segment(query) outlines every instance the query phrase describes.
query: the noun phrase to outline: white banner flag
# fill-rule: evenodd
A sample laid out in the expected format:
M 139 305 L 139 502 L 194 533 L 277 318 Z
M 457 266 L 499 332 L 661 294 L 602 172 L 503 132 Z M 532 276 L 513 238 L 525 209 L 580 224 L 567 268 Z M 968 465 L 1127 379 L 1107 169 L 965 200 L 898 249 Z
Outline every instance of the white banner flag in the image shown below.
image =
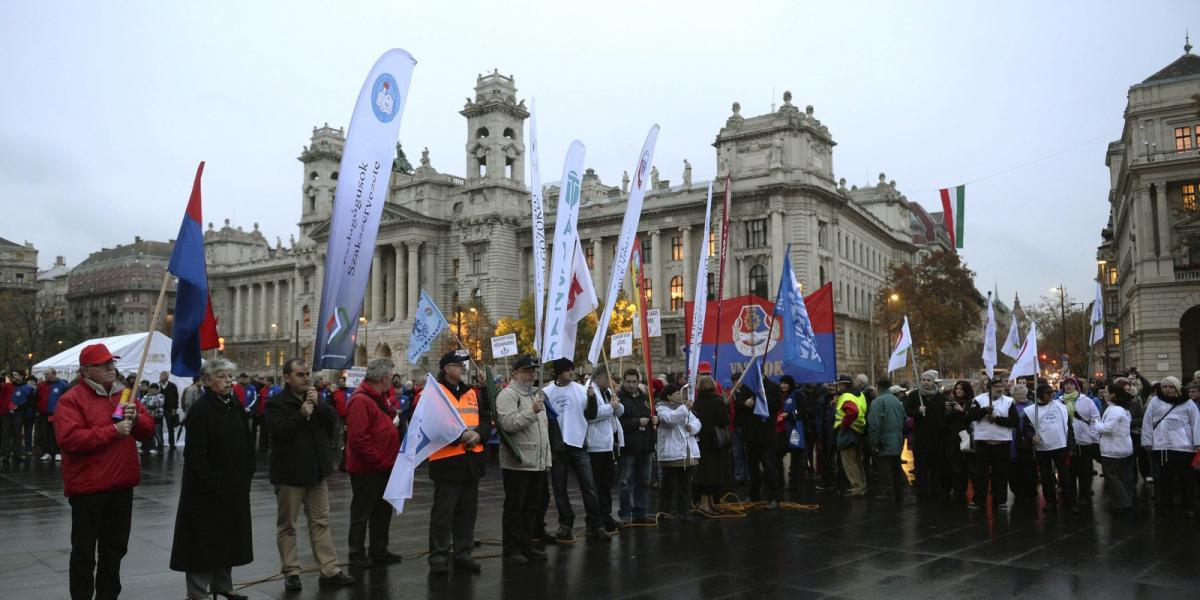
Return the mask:
M 1021 339 L 1019 335 L 1019 329 L 1018 318 L 1015 311 L 1016 304 L 1014 301 L 1014 309 L 1011 313 L 1011 319 L 1009 331 L 1000 349 L 1002 353 L 1011 358 L 1016 359 L 1021 350 Z
M 492 354 L 493 358 L 501 358 L 511 356 L 518 354 L 518 349 L 516 333 L 491 338 Z
M 341 176 L 336 185 L 328 241 L 313 355 L 313 369 L 344 369 L 352 364 L 357 329 L 381 215 L 388 196 L 392 159 L 413 71 L 416 61 L 406 50 L 393 49 L 384 53 L 375 63 L 362 86 L 351 118 L 340 163 Z
M 595 334 L 588 353 L 588 361 L 597 365 L 602 346 L 625 274 L 624 266 L 628 265 L 641 214 L 645 191 L 650 184 L 649 171 L 653 158 L 659 127 L 656 123 L 651 128 L 647 135 L 635 168 L 621 231 L 617 241 L 612 271 L 607 289 L 605 306 L 600 315 Z
M 405 500 L 413 498 L 413 478 L 416 467 L 434 453 L 459 438 L 467 428 L 454 404 L 431 374 L 427 374 L 425 385 L 413 414 L 383 495 L 384 499 L 395 507 L 397 515 L 403 511 Z
M 997 363 L 996 330 L 996 322 L 991 294 L 989 292 L 988 299 L 988 307 L 987 320 L 983 337 L 983 342 L 982 359 L 987 371 L 989 379 L 994 378 L 994 368 Z
M 1092 329 L 1091 344 L 1093 345 L 1104 339 L 1105 332 L 1104 323 L 1104 305 L 1102 295 L 1102 290 L 1099 281 L 1096 286 L 1096 291 L 1091 318 Z
M 534 316 L 534 328 L 535 332 L 534 349 L 535 356 L 542 348 L 542 318 L 544 313 L 545 293 L 546 246 L 544 214 L 537 141 L 536 108 L 535 103 L 531 100 L 530 121 L 530 176 L 533 253 L 535 277 Z
M 548 362 L 558 358 L 574 358 L 574 347 L 567 348 L 563 339 L 566 330 L 566 315 L 574 254 L 577 243 L 577 233 L 576 229 L 579 209 L 581 176 L 586 149 L 582 143 L 576 140 L 570 144 L 564 164 L 556 216 L 547 310 L 544 325 L 542 361 Z
M 1016 378 L 1022 376 L 1032 376 L 1036 377 L 1040 371 L 1040 366 L 1038 358 L 1036 322 L 1031 322 L 1029 331 L 1012 368 L 1009 379 L 1014 382 Z
M 710 233 L 712 197 L 713 186 L 711 180 L 708 185 L 705 218 L 700 256 L 695 287 L 695 292 L 688 359 L 688 370 L 689 396 L 695 398 L 696 382 L 700 351 L 706 314 L 707 300 L 707 276 L 709 256 L 708 249 L 708 241 Z
M 912 346 L 912 340 L 907 317 L 905 315 L 900 335 L 895 348 L 889 360 L 888 367 L 888 372 L 894 372 L 904 367 L 907 363 L 907 350 Z
M 591 277 L 581 245 L 577 237 L 570 284 L 568 295 L 568 303 L 566 315 L 564 341 L 568 358 L 573 359 L 579 321 L 583 320 L 589 314 L 593 312 L 598 305 L 598 299 L 595 293 Z
M 610 353 L 609 359 L 621 358 L 627 356 L 632 356 L 633 336 L 633 332 L 627 332 L 623 333 L 615 333 L 611 336 Z

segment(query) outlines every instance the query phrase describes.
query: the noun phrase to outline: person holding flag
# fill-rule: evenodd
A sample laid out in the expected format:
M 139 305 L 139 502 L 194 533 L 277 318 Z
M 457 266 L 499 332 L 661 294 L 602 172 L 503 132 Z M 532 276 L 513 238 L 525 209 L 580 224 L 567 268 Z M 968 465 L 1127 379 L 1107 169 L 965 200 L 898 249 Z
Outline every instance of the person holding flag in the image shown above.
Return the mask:
M 758 502 L 765 496 L 768 509 L 777 508 L 781 496 L 782 476 L 778 468 L 781 463 L 777 460 L 775 444 L 775 418 L 782 406 L 782 390 L 776 383 L 762 376 L 760 362 L 756 357 L 748 367 L 749 371 L 733 389 L 736 411 L 734 421 L 741 434 L 745 447 L 750 483 L 749 493 L 751 501 Z
M 545 490 L 547 474 L 551 467 L 551 454 L 545 398 L 535 385 L 539 361 L 525 354 L 514 361 L 509 385 L 499 392 L 496 402 L 497 426 L 508 434 L 511 441 L 520 454 L 514 454 L 505 444 L 500 447 L 500 464 L 505 495 L 502 520 L 504 561 L 511 564 L 527 564 L 531 558 L 544 559 L 547 553 L 531 544 L 537 529 L 537 517 Z
M 1013 441 L 1013 429 L 1018 425 L 1018 416 L 1015 404 L 1012 398 L 1003 394 L 1003 382 L 997 379 L 988 381 L 987 391 L 975 398 L 968 413 L 968 420 L 974 423 L 974 437 L 976 444 L 976 461 L 973 508 L 985 508 L 990 481 L 994 507 L 999 510 L 1007 510 L 1008 478 L 1011 465 L 1010 447 Z
M 573 472 L 580 488 L 585 510 L 585 518 L 588 537 L 609 541 L 611 537 L 605 527 L 604 519 L 601 513 L 589 455 L 586 448 L 587 421 L 597 419 L 599 397 L 574 380 L 574 363 L 565 357 L 553 360 L 552 369 L 555 381 L 542 389 L 555 422 L 549 426 L 553 454 L 551 475 L 556 506 L 559 516 L 559 527 L 556 533 L 557 541 L 568 542 L 575 540 L 572 530 L 575 516 L 568 494 L 568 470 Z

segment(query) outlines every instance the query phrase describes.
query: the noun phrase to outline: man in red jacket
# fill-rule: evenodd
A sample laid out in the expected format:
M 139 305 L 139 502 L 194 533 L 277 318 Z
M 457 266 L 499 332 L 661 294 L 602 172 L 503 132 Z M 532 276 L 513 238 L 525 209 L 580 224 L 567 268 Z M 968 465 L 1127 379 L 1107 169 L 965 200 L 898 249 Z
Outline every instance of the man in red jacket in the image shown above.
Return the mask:
M 117 377 L 113 356 L 103 344 L 93 344 L 84 348 L 80 355 L 80 380 L 59 398 L 55 414 L 55 434 L 63 455 L 62 468 L 64 492 L 71 506 L 72 524 L 69 569 L 70 593 L 73 600 L 105 600 L 118 598 L 120 590 L 120 563 L 127 550 L 132 511 L 132 488 L 140 484 L 140 466 L 135 440 L 146 441 L 154 434 L 154 421 Z M 121 414 L 124 418 L 114 423 L 113 418 L 123 398 L 128 399 Z
M 379 357 L 369 361 L 364 379 L 347 402 L 346 443 L 345 453 L 346 471 L 350 474 L 352 493 L 350 510 L 349 549 L 350 565 L 355 568 L 364 569 L 383 564 L 400 562 L 401 557 L 388 550 L 388 532 L 394 509 L 383 497 L 392 467 L 399 452 L 400 443 L 395 413 L 387 403 L 387 392 L 395 366 L 390 359 Z M 370 532 L 369 552 L 364 544 L 369 526 Z

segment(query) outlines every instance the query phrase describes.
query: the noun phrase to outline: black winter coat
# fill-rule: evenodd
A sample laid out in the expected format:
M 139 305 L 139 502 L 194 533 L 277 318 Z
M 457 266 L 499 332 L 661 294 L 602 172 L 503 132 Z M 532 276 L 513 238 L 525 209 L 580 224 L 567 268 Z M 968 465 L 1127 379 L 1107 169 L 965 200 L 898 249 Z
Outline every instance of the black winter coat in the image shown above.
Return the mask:
M 319 483 L 333 472 L 329 449 L 337 418 L 336 413 L 329 404 L 317 402 L 313 412 L 307 420 L 301 413 L 302 399 L 286 388 L 269 399 L 266 410 L 266 415 L 271 443 L 270 454 L 270 482 L 274 484 L 309 487 Z
M 696 485 L 715 486 L 732 486 L 732 456 L 730 443 L 719 449 L 716 444 L 716 429 L 726 429 L 730 422 L 729 410 L 722 397 L 714 393 L 699 393 L 696 398 L 693 408 L 693 412 L 701 422 L 701 428 L 698 438 L 698 444 L 700 451 L 700 460 L 695 472 L 695 481 Z
M 907 395 L 904 404 L 906 414 L 913 419 L 913 430 L 912 435 L 913 451 L 920 453 L 943 453 L 945 440 L 945 424 L 946 414 L 945 407 L 946 397 L 940 392 L 922 394 L 921 390 L 914 390 Z M 921 416 L 920 409 L 923 398 L 925 409 L 925 414 Z
M 644 392 L 639 391 L 636 397 L 621 388 L 618 392 L 618 397 L 623 407 L 623 413 L 619 420 L 623 429 L 625 440 L 625 446 L 622 450 L 622 454 L 637 454 L 653 452 L 656 448 L 655 432 L 652 425 L 640 426 L 640 419 L 645 418 L 649 419 L 652 415 L 648 397 Z
M 209 389 L 191 408 L 188 414 L 187 441 L 184 451 L 184 466 L 169 568 L 176 571 L 202 572 L 248 564 L 253 561 L 252 536 L 249 493 L 250 481 L 255 469 L 255 450 L 245 411 L 235 397 L 222 398 Z
M 745 406 L 745 401 L 753 397 L 753 393 L 744 384 L 735 394 L 735 426 L 742 431 L 743 439 L 746 443 L 772 445 L 776 443 L 775 429 L 776 425 L 775 417 L 782 408 L 782 390 L 779 385 L 769 379 L 764 378 L 764 388 L 770 417 L 764 418 L 754 414 L 754 408 Z

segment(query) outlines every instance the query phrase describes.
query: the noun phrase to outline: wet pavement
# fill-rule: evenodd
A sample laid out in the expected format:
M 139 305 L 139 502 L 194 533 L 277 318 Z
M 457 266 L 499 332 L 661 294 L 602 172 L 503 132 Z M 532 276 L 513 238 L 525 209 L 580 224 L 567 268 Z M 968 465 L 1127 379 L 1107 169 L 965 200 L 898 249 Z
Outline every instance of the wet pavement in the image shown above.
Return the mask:
M 305 531 L 299 532 L 304 590 L 295 594 L 283 591 L 275 542 L 275 501 L 264 471 L 255 476 L 252 489 L 255 563 L 233 569 L 234 581 L 250 598 L 401 599 L 642 598 L 882 598 L 1059 599 L 1200 598 L 1200 522 L 1152 515 L 1144 504 L 1132 518 L 1113 518 L 1106 511 L 1098 480 L 1095 514 L 1043 516 L 1032 508 L 997 514 L 939 505 L 894 507 L 888 499 L 844 500 L 807 486 L 792 495 L 791 501 L 820 504 L 819 510 L 753 510 L 747 516 L 622 529 L 611 542 L 584 540 L 580 514 L 573 545 L 548 545 L 549 561 L 523 566 L 504 565 L 498 556 L 503 493 L 498 469 L 493 467 L 481 485 L 476 557 L 484 564 L 481 575 L 431 576 L 424 560 L 432 485 L 421 471 L 407 512 L 392 520 L 391 549 L 404 555 L 404 563 L 362 573 L 355 588 L 319 589 Z M 0 468 L 0 598 L 66 599 L 70 517 L 57 466 L 37 462 Z M 143 457 L 143 479 L 134 496 L 133 531 L 122 569 L 123 599 L 183 599 L 184 575 L 167 570 L 182 458 Z M 348 476 L 339 472 L 331 478 L 331 526 L 339 556 L 344 562 L 350 494 Z M 546 518 L 553 531 L 554 507 Z

